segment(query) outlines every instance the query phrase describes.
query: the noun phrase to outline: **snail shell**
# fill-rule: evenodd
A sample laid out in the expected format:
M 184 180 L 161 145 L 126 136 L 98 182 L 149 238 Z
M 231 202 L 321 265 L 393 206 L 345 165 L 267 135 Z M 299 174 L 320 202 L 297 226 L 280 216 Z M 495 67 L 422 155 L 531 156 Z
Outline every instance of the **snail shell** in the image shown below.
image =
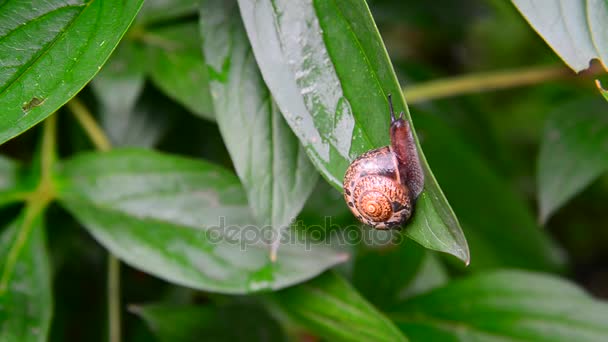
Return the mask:
M 399 118 L 395 118 L 390 95 L 388 96 L 391 116 L 390 136 L 391 145 L 369 151 L 360 156 L 351 163 L 346 172 L 343 186 L 345 199 L 352 213 L 363 223 L 378 229 L 387 229 L 401 226 L 411 217 L 416 199 L 422 191 L 424 184 L 424 178 L 412 132 L 409 124 L 405 119 L 402 111 Z

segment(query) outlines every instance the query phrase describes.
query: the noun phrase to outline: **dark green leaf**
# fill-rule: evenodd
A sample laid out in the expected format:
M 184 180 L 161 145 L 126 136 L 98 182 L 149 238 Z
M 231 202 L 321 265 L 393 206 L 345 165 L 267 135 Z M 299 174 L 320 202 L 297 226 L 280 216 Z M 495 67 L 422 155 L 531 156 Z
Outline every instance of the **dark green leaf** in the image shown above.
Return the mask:
M 577 72 L 588 68 L 591 59 L 598 58 L 604 65 L 608 65 L 608 3 L 604 0 L 555 0 L 545 1 L 541 4 L 531 0 L 512 0 L 516 6 L 530 24 L 549 45 L 571 68 Z
M 402 300 L 428 291 L 446 284 L 449 279 L 446 268 L 438 257 L 432 252 L 427 252 L 413 280 L 404 288 L 399 293 L 398 298 Z
M 200 47 L 201 43 L 200 35 L 197 24 L 193 22 L 170 26 L 147 33 L 147 35 L 155 37 L 155 41 L 147 40 L 149 60 L 149 72 L 153 83 L 170 97 L 200 117 L 210 120 L 214 120 L 214 114 L 212 101 L 209 89 L 207 70 Z
M 555 210 L 560 207 L 608 169 L 608 106 L 604 100 L 595 98 L 560 105 L 548 118 L 538 159 L 537 179 L 539 196 L 539 213 L 541 221 L 545 222 Z
M 49 330 L 52 312 L 52 301 L 50 267 L 46 250 L 45 235 L 42 218 L 29 206 L 22 215 L 5 229 L 0 236 L 0 341 L 46 341 Z
M 262 307 L 249 304 L 232 304 L 224 307 L 202 306 L 178 306 L 162 304 L 151 304 L 153 305 L 135 306 L 130 310 L 143 318 L 160 341 L 174 342 L 199 341 L 281 341 L 286 340 L 280 326 Z
M 403 341 L 407 340 L 391 322 L 371 305 L 353 288 L 344 279 L 332 272 L 328 272 L 306 283 L 272 294 L 273 303 L 298 325 L 330 341 Z
M 159 126 L 150 124 L 143 112 L 135 110 L 137 101 L 143 90 L 145 75 L 144 53 L 138 45 L 125 40 L 117 49 L 98 75 L 91 82 L 100 104 L 99 116 L 102 126 L 114 146 L 137 146 L 148 147 L 154 144 L 158 136 Z M 145 134 L 141 134 L 142 130 Z
M 4 56 L 0 71 L 0 144 L 28 129 L 55 111 L 79 91 L 98 71 L 113 50 L 139 10 L 143 0 L 88 0 L 58 1 L 8 0 L 3 2 L 0 14 L 0 56 Z
M 501 271 L 475 276 L 464 280 L 453 282 L 446 286 L 398 305 L 388 314 L 412 340 L 421 341 L 439 340 L 444 341 L 545 341 L 549 342 L 562 341 L 604 341 L 608 333 L 608 307 L 606 303 L 595 300 L 579 288 L 564 280 L 551 276 L 518 271 Z
M 243 191 L 236 177 L 225 169 L 205 162 L 170 156 L 143 150 L 116 150 L 110 153 L 94 153 L 82 155 L 65 163 L 57 180 L 60 201 L 89 231 L 98 241 L 126 263 L 169 281 L 198 289 L 228 293 L 243 293 L 266 289 L 277 289 L 303 281 L 344 260 L 347 256 L 323 245 L 311 243 L 307 240 L 291 240 L 280 249 L 277 263 L 270 262 L 268 246 L 262 228 L 253 225 Z
M 606 101 L 608 101 L 608 91 L 603 88 L 599 80 L 596 80 L 596 85 L 598 89 Z
M 196 15 L 199 6 L 200 0 L 146 0 L 144 5 L 141 10 L 138 20 L 147 23 L 159 22 L 187 16 Z
M 401 292 L 415 277 L 420 268 L 426 252 L 423 248 L 407 239 L 396 245 L 390 245 L 379 248 L 362 247 L 356 257 L 353 272 L 353 284 L 360 291 L 363 296 L 376 306 L 380 308 L 385 308 L 391 306 L 398 298 Z
M 22 167 L 15 161 L 0 155 L 0 206 L 9 203 L 11 203 L 21 198 L 22 191 L 28 189 L 23 189 L 23 185 L 20 181 L 21 174 L 23 173 Z
M 563 263 L 563 258 L 549 236 L 539 227 L 524 200 L 513 191 L 507 183 L 499 178 L 496 174 L 455 131 L 432 115 L 422 113 L 416 117 L 420 133 L 425 137 L 423 144 L 435 173 L 442 184 L 448 196 L 453 199 L 454 209 L 461 221 L 471 247 L 471 252 L 475 257 L 471 264 L 472 269 L 484 268 L 513 267 L 546 270 L 557 270 Z
M 272 227 L 278 234 L 297 216 L 316 184 L 318 175 L 296 136 L 292 133 L 267 90 L 259 72 L 244 29 L 238 15 L 238 8 L 235 1 L 216 0 L 204 2 L 201 8 L 201 28 L 204 38 L 203 50 L 210 70 L 212 70 L 211 85 L 217 122 L 238 174 L 247 192 L 249 204 L 258 224 Z
M 387 94 L 393 94 L 397 111 L 405 110 L 406 119 L 410 119 L 400 88 L 379 34 L 365 2 L 361 0 L 337 1 L 252 1 L 240 0 L 239 4 L 252 47 L 263 76 L 283 115 L 306 149 L 315 165 L 332 185 L 341 190 L 345 169 L 353 159 L 367 150 L 387 145 L 389 124 Z M 430 170 L 423 155 L 421 155 L 426 177 L 425 191 L 419 197 L 416 212 L 406 231 L 407 235 L 426 247 L 455 255 L 466 263 L 470 262 L 468 246 L 455 216 Z

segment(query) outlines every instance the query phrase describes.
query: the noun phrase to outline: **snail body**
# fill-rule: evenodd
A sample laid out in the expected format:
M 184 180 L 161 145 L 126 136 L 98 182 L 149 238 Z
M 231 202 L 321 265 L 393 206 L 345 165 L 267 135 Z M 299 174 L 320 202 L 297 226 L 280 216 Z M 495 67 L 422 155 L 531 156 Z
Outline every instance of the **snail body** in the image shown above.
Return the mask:
M 363 223 L 377 229 L 385 229 L 396 228 L 404 224 L 412 215 L 416 200 L 422 191 L 424 184 L 424 175 L 421 167 L 415 142 L 409 123 L 404 118 L 403 111 L 397 119 L 394 112 L 390 94 L 388 99 L 390 110 L 391 123 L 389 132 L 391 145 L 369 151 L 358 157 L 351 163 L 346 172 L 343 185 L 344 191 L 344 197 L 352 213 Z

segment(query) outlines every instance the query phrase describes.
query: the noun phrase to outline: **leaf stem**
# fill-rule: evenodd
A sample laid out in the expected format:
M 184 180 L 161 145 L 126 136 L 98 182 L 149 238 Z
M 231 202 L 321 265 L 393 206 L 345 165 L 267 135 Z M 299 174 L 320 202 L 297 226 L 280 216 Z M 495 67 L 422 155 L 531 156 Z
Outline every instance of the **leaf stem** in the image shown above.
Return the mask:
M 4 294 L 7 289 L 15 267 L 21 252 L 27 242 L 33 228 L 36 218 L 42 213 L 55 197 L 55 193 L 52 181 L 52 171 L 56 157 L 56 116 L 52 114 L 44 123 L 41 152 L 40 156 L 41 160 L 41 174 L 40 181 L 35 191 L 28 194 L 24 199 L 26 200 L 25 213 L 14 243 L 10 247 L 2 273 L 0 277 L 0 295 Z
M 553 65 L 551 66 L 539 66 L 501 71 L 471 74 L 441 79 L 407 87 L 404 87 L 403 92 L 408 103 L 418 103 L 431 100 L 486 91 L 511 88 L 515 87 L 529 85 L 578 75 L 566 67 L 559 65 Z M 589 71 L 583 74 L 591 76 L 602 72 L 601 68 L 592 67 Z
M 97 123 L 90 112 L 82 102 L 78 98 L 74 98 L 66 104 L 70 110 L 74 115 L 96 148 L 101 151 L 109 151 L 111 148 L 111 143 L 101 128 Z
M 109 342 L 121 342 L 121 307 L 120 268 L 120 261 L 110 253 L 108 254 L 107 277 L 108 333 Z M 112 147 L 110 141 L 93 117 L 91 113 L 79 99 L 73 98 L 67 105 L 90 139 L 95 146 L 97 150 L 104 152 L 109 151 Z

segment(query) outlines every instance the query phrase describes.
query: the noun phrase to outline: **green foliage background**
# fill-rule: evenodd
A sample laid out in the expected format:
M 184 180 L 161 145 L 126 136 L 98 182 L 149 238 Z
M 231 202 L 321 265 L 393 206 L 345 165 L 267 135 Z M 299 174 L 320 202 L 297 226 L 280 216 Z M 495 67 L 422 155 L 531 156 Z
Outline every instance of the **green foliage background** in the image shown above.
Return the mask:
M 528 1 L 469 0 L 465 1 L 330 0 L 236 1 L 208 0 L 108 0 L 38 1 L 4 0 L 0 8 L 0 341 L 151 341 L 249 340 L 524 341 L 604 341 L 608 335 L 608 277 L 606 272 L 608 169 L 608 105 L 593 82 L 604 74 L 600 64 L 606 57 L 608 8 L 604 1 L 555 1 L 540 12 Z M 388 144 L 387 94 L 394 94 L 396 109 L 404 111 L 415 127 L 427 180 L 413 219 L 401 231 L 379 232 L 360 225 L 349 212 L 341 196 L 341 181 L 347 165 L 362 152 Z M 568 69 L 584 70 L 592 57 L 600 60 L 579 76 Z M 571 41 L 559 33 L 569 32 Z

